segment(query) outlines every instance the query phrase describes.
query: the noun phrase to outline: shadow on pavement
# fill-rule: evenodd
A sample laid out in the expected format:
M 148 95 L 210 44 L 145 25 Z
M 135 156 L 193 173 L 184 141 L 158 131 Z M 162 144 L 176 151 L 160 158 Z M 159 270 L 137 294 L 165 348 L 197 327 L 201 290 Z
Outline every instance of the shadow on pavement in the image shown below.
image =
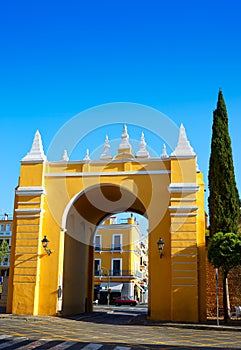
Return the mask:
M 137 314 L 133 311 L 127 312 L 114 311 L 110 312 L 102 311 L 96 311 L 98 312 L 87 313 L 76 315 L 62 316 L 63 318 L 70 319 L 77 321 L 94 323 L 99 324 L 127 325 L 140 326 L 164 326 L 180 328 L 201 329 L 228 330 L 237 331 L 241 332 L 241 320 L 229 320 L 229 322 L 225 324 L 222 319 L 219 322 L 219 326 L 217 326 L 217 322 L 213 319 L 209 319 L 205 322 L 191 323 L 180 322 L 162 321 L 155 321 L 147 319 L 147 314 Z

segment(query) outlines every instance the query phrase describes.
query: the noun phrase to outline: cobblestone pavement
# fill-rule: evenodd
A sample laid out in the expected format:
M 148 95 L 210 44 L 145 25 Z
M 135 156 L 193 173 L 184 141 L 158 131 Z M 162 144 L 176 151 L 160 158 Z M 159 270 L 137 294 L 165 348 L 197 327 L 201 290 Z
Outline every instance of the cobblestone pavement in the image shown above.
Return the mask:
M 159 324 L 153 325 L 135 324 L 133 315 L 121 311 L 117 313 L 113 312 L 98 312 L 91 314 L 72 318 L 52 317 L 29 317 L 9 315 L 0 315 L 0 349 L 27 349 L 61 349 L 104 350 L 159 349 L 212 349 L 216 350 L 221 349 L 241 349 L 241 328 L 226 329 L 225 327 L 215 327 L 192 325 Z

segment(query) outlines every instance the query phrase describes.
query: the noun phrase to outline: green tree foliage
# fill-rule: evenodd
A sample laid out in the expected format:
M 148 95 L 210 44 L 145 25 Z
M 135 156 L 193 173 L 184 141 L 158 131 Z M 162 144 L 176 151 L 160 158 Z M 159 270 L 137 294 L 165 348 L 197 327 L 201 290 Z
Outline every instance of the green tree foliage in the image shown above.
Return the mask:
M 213 114 L 212 137 L 208 179 L 209 185 L 209 197 L 208 201 L 209 207 L 210 229 L 210 234 L 211 238 L 216 232 L 238 232 L 238 224 L 240 213 L 240 201 L 238 191 L 236 185 L 234 170 L 232 154 L 231 142 L 228 129 L 228 116 L 222 92 L 220 89 L 218 97 L 217 107 Z
M 211 238 L 208 250 L 208 259 L 211 264 L 216 268 L 220 269 L 222 273 L 223 279 L 223 299 L 224 317 L 224 321 L 227 322 L 228 318 L 227 298 L 226 283 L 227 277 L 229 272 L 232 268 L 236 266 L 241 265 L 241 238 L 240 234 L 232 233 L 226 233 L 218 232 Z
M 6 240 L 3 240 L 0 244 L 0 266 L 3 262 L 5 257 L 6 258 L 9 254 L 9 246 Z

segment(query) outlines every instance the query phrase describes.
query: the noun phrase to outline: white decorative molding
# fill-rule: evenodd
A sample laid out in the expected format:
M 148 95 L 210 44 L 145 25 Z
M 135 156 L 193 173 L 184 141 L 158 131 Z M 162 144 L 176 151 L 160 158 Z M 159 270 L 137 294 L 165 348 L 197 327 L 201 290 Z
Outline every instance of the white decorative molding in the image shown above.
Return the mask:
M 171 202 L 196 202 L 196 198 L 171 198 Z
M 15 191 L 16 195 L 21 196 L 39 196 L 43 194 L 45 194 L 45 189 L 41 186 L 28 186 L 24 187 L 20 187 Z
M 166 146 L 164 143 L 163 145 L 161 157 L 163 159 L 167 159 L 169 157 L 166 150 Z
M 108 135 L 106 135 L 104 147 L 104 151 L 101 155 L 100 158 L 101 160 L 105 160 L 112 159 L 112 156 L 110 152 L 110 146 L 109 142 Z
M 40 202 L 28 202 L 30 201 L 27 202 L 23 201 L 19 201 L 18 204 L 21 205 L 39 205 L 42 203 Z
M 193 287 L 197 288 L 197 284 L 172 284 L 172 287 L 190 287 L 188 288 L 192 287 L 193 289 Z
M 83 160 L 86 161 L 90 161 L 91 160 L 89 156 L 89 149 L 86 149 L 86 154 Z
M 195 157 L 196 155 L 193 149 L 190 145 L 190 143 L 187 138 L 185 129 L 182 123 L 179 130 L 179 137 L 177 146 L 170 156 L 172 157 L 183 158 L 183 157 L 186 158 Z
M 33 237 L 32 239 L 36 239 L 39 234 L 39 231 L 35 232 L 28 232 L 24 231 L 26 232 L 18 232 L 18 236 L 25 235 L 30 235 L 34 234 L 37 236 L 35 238 Z M 17 238 L 15 239 L 19 239 L 21 238 Z M 23 226 L 25 225 L 20 225 Z M 23 239 L 22 237 L 21 239 Z M 28 239 L 27 237 L 26 239 Z
M 60 161 L 63 162 L 68 162 L 69 160 L 68 154 L 66 149 L 65 151 L 64 149 L 62 157 Z
M 118 149 L 118 153 L 122 153 L 127 150 L 129 151 L 127 152 L 131 151 L 131 146 L 129 142 L 129 136 L 127 131 L 127 127 L 128 126 L 124 125 L 123 130 L 122 136 L 121 134 L 122 139 L 121 143 L 119 145 Z
M 109 172 L 86 172 L 66 173 L 51 173 L 45 174 L 45 177 L 82 177 L 109 176 L 113 176 L 132 175 L 163 175 L 170 174 L 170 170 L 147 170 L 145 171 L 129 171 Z
M 197 274 L 197 271 L 192 269 L 187 270 L 185 269 L 186 270 L 182 269 L 173 269 L 173 271 L 178 272 L 185 272 Z
M 169 210 L 171 211 L 184 212 L 190 212 L 198 210 L 198 206 L 169 206 Z
M 37 130 L 34 137 L 33 144 L 32 142 L 32 147 L 30 151 L 26 156 L 22 158 L 21 162 L 24 163 L 38 163 L 46 161 L 46 157 L 44 153 L 41 137 L 41 136 L 38 130 Z
M 36 218 L 34 219 L 39 218 L 42 216 L 36 214 L 30 215 L 18 215 L 17 213 L 16 217 L 19 218 L 23 219 L 28 218 Z
M 45 211 L 40 208 L 22 208 L 20 209 L 15 209 L 15 212 L 18 213 L 23 213 L 21 214 L 28 213 L 32 213 L 32 214 L 44 212 Z
M 192 240 L 192 242 L 194 242 L 195 247 L 189 246 L 190 247 L 186 246 L 185 247 L 181 245 L 179 246 L 178 246 L 175 244 L 172 249 L 180 249 L 181 251 L 185 250 L 186 252 L 187 250 L 194 251 L 192 250 L 197 249 L 197 245 L 196 240 Z M 182 242 L 179 238 L 179 240 L 173 240 L 171 241 L 176 243 L 178 242 L 183 243 L 183 240 Z M 173 255 L 179 254 L 183 254 L 181 253 L 177 253 Z M 190 244 L 190 241 L 187 242 Z M 187 243 L 186 239 L 185 242 L 186 243 Z M 192 254 L 194 254 L 193 252 Z
M 197 277 L 195 276 L 174 276 L 173 275 L 172 280 L 192 280 L 193 282 L 197 282 Z
M 29 254 L 27 255 L 33 255 L 31 256 L 38 255 L 38 251 L 33 251 L 29 252 L 25 251 L 25 252 L 18 251 L 17 248 L 15 254 L 17 255 L 21 255 L 21 256 L 25 255 Z M 17 280 L 16 278 L 16 283 L 27 284 L 32 284 L 36 282 L 34 281 L 22 281 L 24 282 L 17 281 Z M 31 259 L 31 261 L 35 261 L 37 260 L 33 260 Z M 18 275 L 14 274 L 16 275 L 14 276 L 19 276 L 19 273 Z M 36 276 L 36 275 L 37 274 L 33 275 Z M 29 260 L 30 262 L 30 259 L 28 259 Z M 26 261 L 25 259 L 24 261 Z
M 40 208 L 21 208 L 19 209 L 15 209 L 16 217 L 19 218 L 40 218 L 41 216 L 41 215 L 46 211 Z
M 140 148 L 136 153 L 136 158 L 149 158 L 150 156 L 149 152 L 146 149 L 146 144 L 144 134 L 142 131 L 140 143 Z
M 94 165 L 103 165 L 107 163 L 115 164 L 132 163 L 146 164 L 151 163 L 157 163 L 162 164 L 164 159 L 162 160 L 161 161 L 160 157 L 156 158 L 145 158 L 141 159 L 134 158 L 133 160 L 133 154 L 130 159 L 118 158 L 113 158 L 110 163 L 108 160 L 101 160 L 99 159 L 95 160 L 91 160 L 91 164 Z M 61 166 L 63 165 L 59 162 L 61 161 L 50 161 L 48 162 L 47 162 L 49 166 Z M 85 164 L 85 161 L 83 160 L 71 160 L 67 163 L 70 164 Z
M 184 261 L 182 262 L 178 261 L 180 262 L 174 261 L 172 261 L 171 264 L 174 265 L 190 265 L 188 264 L 192 265 L 196 265 L 198 263 L 196 262 L 191 262 L 193 261 L 188 262 Z
M 196 172 L 199 173 L 200 173 L 200 169 L 197 161 L 196 159 Z
M 198 191 L 199 190 L 199 186 L 195 183 L 171 183 L 168 188 L 170 193 L 183 193 L 181 192 L 190 193 L 194 193 Z
M 173 217 L 193 217 L 197 216 L 197 213 L 171 213 L 170 216 Z

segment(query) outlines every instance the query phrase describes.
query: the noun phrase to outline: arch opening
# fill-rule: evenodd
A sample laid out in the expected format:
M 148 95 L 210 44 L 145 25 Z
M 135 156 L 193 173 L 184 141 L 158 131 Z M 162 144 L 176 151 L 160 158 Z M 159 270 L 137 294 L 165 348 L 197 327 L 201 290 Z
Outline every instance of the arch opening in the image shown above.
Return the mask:
M 126 212 L 110 216 L 98 226 L 95 236 L 94 243 L 94 305 L 125 305 L 128 303 L 135 306 L 139 301 L 142 305 L 148 303 L 148 234 L 148 220 L 142 216 L 132 212 Z M 98 310 L 97 306 L 94 310 Z
M 61 310 L 63 314 L 77 314 L 92 311 L 94 295 L 94 239 L 98 226 L 108 218 L 109 216 L 124 212 L 133 212 L 142 215 L 147 218 L 146 208 L 140 199 L 132 192 L 128 189 L 123 187 L 111 184 L 103 184 L 91 187 L 79 194 L 68 210 L 64 227 L 65 233 L 64 253 L 63 274 L 63 294 Z

